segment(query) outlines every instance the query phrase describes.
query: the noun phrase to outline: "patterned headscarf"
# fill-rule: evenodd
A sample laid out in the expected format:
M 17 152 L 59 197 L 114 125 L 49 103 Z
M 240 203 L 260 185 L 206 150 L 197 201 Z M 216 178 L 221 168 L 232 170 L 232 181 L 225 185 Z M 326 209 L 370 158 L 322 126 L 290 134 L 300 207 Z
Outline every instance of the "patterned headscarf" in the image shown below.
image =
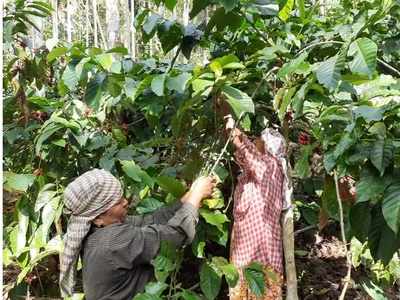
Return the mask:
M 67 232 L 64 238 L 64 249 L 61 256 L 60 269 L 60 287 L 62 297 L 71 296 L 73 293 L 76 277 L 78 259 L 81 248 L 81 244 L 91 227 L 91 221 L 120 201 L 122 194 L 122 190 L 120 182 L 111 174 L 104 170 L 94 169 L 85 173 L 77 178 L 66 187 L 64 194 L 65 212 L 71 214 L 68 224 Z
M 284 137 L 276 130 L 270 128 L 266 128 L 261 134 L 261 138 L 264 142 L 265 148 L 271 155 L 278 159 L 281 165 L 284 176 L 284 181 L 282 186 L 283 208 L 281 209 L 285 210 L 291 206 L 291 201 L 292 189 L 288 176 L 288 167 L 286 159 L 286 142 Z

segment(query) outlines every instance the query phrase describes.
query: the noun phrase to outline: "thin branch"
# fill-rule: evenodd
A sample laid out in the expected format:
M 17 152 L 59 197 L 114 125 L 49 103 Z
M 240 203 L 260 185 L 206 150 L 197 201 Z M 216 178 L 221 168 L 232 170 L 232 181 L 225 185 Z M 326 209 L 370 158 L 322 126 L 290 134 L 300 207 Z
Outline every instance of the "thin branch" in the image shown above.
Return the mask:
M 316 46 L 327 44 L 339 44 L 343 45 L 345 43 L 343 42 L 331 40 L 329 41 L 323 41 L 311 44 L 307 46 L 300 50 L 297 54 L 297 56 L 299 55 L 303 52 L 307 50 Z
M 342 240 L 344 244 L 347 263 L 348 270 L 347 271 L 346 277 L 344 279 L 345 283 L 339 298 L 339 300 L 343 300 L 345 296 L 349 283 L 351 279 L 351 270 L 352 266 L 351 255 L 350 251 L 348 251 L 346 238 L 345 234 L 344 223 L 343 211 L 342 202 L 340 195 L 338 180 L 338 178 L 336 170 L 334 172 L 334 178 L 336 190 L 337 199 L 339 207 L 340 226 L 341 230 Z
M 167 73 L 172 70 L 173 67 L 180 53 L 182 46 L 181 44 L 176 51 L 175 55 L 171 62 L 170 66 Z
M 381 64 L 394 72 L 398 75 L 400 76 L 400 71 L 396 69 L 384 61 L 378 58 L 377 61 Z
M 258 91 L 262 83 L 263 82 L 268 78 L 270 74 L 276 70 L 280 69 L 279 68 L 275 66 L 276 67 L 274 67 L 267 72 L 265 76 L 263 76 L 263 77 L 258 84 L 251 97 L 253 99 L 256 94 Z

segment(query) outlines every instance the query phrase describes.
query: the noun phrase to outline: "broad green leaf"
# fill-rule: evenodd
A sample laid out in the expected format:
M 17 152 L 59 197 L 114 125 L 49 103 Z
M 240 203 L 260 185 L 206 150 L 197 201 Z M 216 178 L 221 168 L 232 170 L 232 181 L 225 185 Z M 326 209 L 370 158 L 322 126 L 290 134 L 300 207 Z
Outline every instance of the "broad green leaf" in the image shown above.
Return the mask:
M 347 150 L 353 145 L 356 141 L 349 132 L 346 132 L 341 138 L 339 142 L 336 146 L 334 151 L 333 154 L 334 159 L 336 160 Z
M 23 197 L 18 201 L 16 206 L 17 224 L 14 228 L 11 234 L 10 239 L 11 243 L 11 247 L 13 254 L 17 257 L 22 254 L 25 250 L 27 239 L 27 234 L 29 223 L 29 207 L 28 209 L 29 204 L 27 198 Z
M 214 27 L 216 27 L 218 31 L 222 31 L 227 27 L 228 27 L 233 31 L 234 31 L 238 28 L 239 28 L 243 20 L 241 16 L 239 14 L 232 11 L 228 12 L 229 13 L 225 12 L 224 8 L 221 7 L 214 11 L 213 15 L 211 16 L 210 20 L 207 25 L 205 32 L 206 35 L 211 32 Z
M 226 12 L 228 12 L 232 10 L 239 4 L 240 0 L 218 0 L 223 6 Z
M 330 176 L 325 176 L 323 191 L 321 198 L 322 204 L 323 209 L 328 213 L 329 217 L 336 219 L 334 220 L 339 220 L 339 214 L 337 198 L 335 183 L 332 177 Z
M 145 287 L 145 292 L 148 294 L 154 295 L 161 296 L 162 292 L 168 288 L 168 286 L 166 283 L 160 282 L 149 282 Z
M 259 12 L 260 15 L 265 16 L 274 16 L 278 15 L 279 11 L 279 5 L 278 1 L 272 0 L 256 0 L 258 1 L 253 1 L 248 4 L 250 4 L 250 8 L 254 9 Z
M 282 79 L 285 77 L 294 73 L 299 69 L 303 69 L 307 67 L 309 67 L 309 63 L 304 61 L 308 56 L 308 52 L 304 52 L 297 57 L 298 58 L 293 59 L 286 63 L 282 66 L 277 74 L 278 77 Z
M 236 285 L 239 278 L 239 273 L 238 271 L 234 265 L 229 263 L 226 259 L 222 257 L 217 257 L 215 255 L 212 259 L 212 264 L 217 267 L 220 271 L 225 277 L 230 287 L 234 287 Z
M 400 224 L 400 181 L 399 181 L 392 184 L 385 190 L 384 197 L 382 205 L 382 212 L 386 222 L 391 229 L 392 229 L 395 234 L 399 234 Z
M 171 11 L 173 11 L 177 3 L 177 0 L 163 0 L 166 7 Z
M 146 198 L 142 200 L 141 200 L 137 206 L 136 207 L 136 211 L 140 214 L 142 214 L 151 213 L 164 206 L 164 204 L 160 201 L 154 198 Z
M 388 264 L 392 258 L 394 253 L 399 249 L 400 245 L 400 237 L 395 235 L 393 231 L 387 224 L 382 213 L 382 209 L 379 204 L 374 207 L 372 211 L 371 224 L 369 233 L 368 238 L 368 245 L 372 255 L 376 260 L 381 259 L 384 264 Z
M 394 149 L 393 144 L 391 140 L 381 139 L 377 139 L 373 144 L 370 154 L 370 159 L 372 163 L 379 171 L 382 177 L 383 173 L 384 174 L 386 167 L 387 167 L 391 164 L 393 157 L 394 153 Z
M 282 101 L 279 106 L 278 116 L 281 121 L 282 122 L 286 114 L 287 110 L 291 103 L 293 96 L 295 93 L 297 89 L 297 86 L 285 90 Z
M 154 34 L 156 30 L 157 26 L 160 22 L 161 19 L 159 15 L 155 14 L 152 14 L 147 17 L 145 22 L 142 27 L 142 28 L 144 35 L 144 39 L 143 39 L 145 43 L 149 41 L 150 39 Z
M 62 56 L 67 53 L 68 49 L 65 47 L 58 47 L 54 48 L 48 53 L 47 58 L 48 61 L 51 62 L 55 59 L 61 56 Z
M 249 266 L 245 268 L 244 272 L 244 276 L 250 288 L 251 292 L 255 294 L 258 297 L 264 296 L 263 295 L 265 291 L 265 283 L 264 274 L 261 265 L 253 262 Z
M 128 49 L 124 47 L 115 47 L 111 49 L 106 51 L 106 53 L 117 53 L 123 55 L 128 55 Z
M 300 178 L 306 178 L 311 176 L 311 172 L 309 160 L 313 150 L 313 146 L 311 145 L 304 145 L 303 147 L 302 145 L 300 150 L 301 154 L 300 158 L 296 161 L 294 169 L 295 174 Z
M 70 90 L 68 91 L 74 92 L 78 84 L 78 81 L 79 79 L 76 73 L 75 68 L 75 67 L 69 64 L 65 69 L 61 78 L 65 85 Z
M 193 0 L 192 3 L 192 8 L 189 14 L 190 18 L 192 19 L 196 16 L 204 9 L 209 5 L 211 4 L 211 0 Z
M 40 133 L 36 138 L 35 143 L 35 152 L 37 156 L 40 156 L 40 151 L 44 142 L 51 136 L 59 130 L 63 128 L 63 126 L 61 124 L 57 123 L 48 123 L 48 125 L 47 126 L 43 126 Z
M 46 184 L 39 192 L 36 200 L 35 205 L 34 211 L 37 212 L 49 202 L 56 196 L 57 192 L 53 190 L 56 187 L 55 184 L 49 183 L 51 184 Z
M 357 203 L 351 207 L 349 217 L 351 228 L 352 233 L 357 237 L 357 239 L 363 242 L 367 239 L 371 221 L 371 214 L 369 206 L 369 203 L 363 202 L 365 203 Z
M 376 44 L 371 40 L 367 38 L 360 38 L 351 43 L 349 50 L 349 54 L 355 58 L 350 62 L 350 70 L 354 73 L 365 75 L 367 75 L 371 78 L 376 69 L 377 53 L 378 48 Z
M 375 284 L 372 280 L 368 279 L 361 281 L 361 286 L 364 290 L 371 298 L 371 299 L 378 300 L 389 300 L 386 296 L 384 290 Z
M 104 53 L 106 54 L 101 54 L 96 56 L 95 59 L 104 69 L 109 71 L 111 67 L 113 61 L 112 54 L 110 53 Z
M 195 93 L 196 94 L 203 91 L 207 88 L 211 87 L 214 85 L 214 81 L 210 80 L 200 79 L 196 79 L 192 81 L 192 86 Z
M 382 120 L 383 116 L 384 110 L 383 108 L 373 107 L 365 105 L 360 105 L 362 106 L 358 106 L 355 108 L 353 110 L 356 119 L 357 118 L 362 117 L 365 121 L 369 123 L 373 121 L 378 121 Z
M 226 85 L 225 84 L 222 88 L 222 92 L 227 98 L 227 102 L 229 103 L 238 118 L 243 112 L 247 112 L 254 113 L 255 109 L 254 108 L 254 104 L 251 98 L 245 93 L 233 87 Z
M 210 199 L 207 199 L 203 200 L 203 202 L 208 208 L 213 209 L 218 209 L 224 207 L 224 199 L 220 198 L 214 198 Z
M 222 66 L 221 66 L 220 62 L 216 61 L 212 61 L 214 62 L 211 62 L 209 66 L 211 70 L 215 73 L 215 75 L 217 78 L 221 76 L 222 76 L 223 72 Z
M 218 228 L 222 229 L 222 225 L 227 222 L 229 222 L 229 220 L 227 216 L 219 211 L 218 210 L 214 211 L 209 211 L 205 209 L 201 208 L 199 211 L 201 216 L 206 220 L 206 222 L 217 227 Z
M 200 285 L 201 289 L 205 296 L 208 300 L 212 300 L 216 298 L 220 290 L 221 284 L 221 279 L 211 266 L 206 262 L 204 262 L 201 267 L 200 274 Z
M 121 161 L 123 171 L 124 171 L 126 175 L 132 179 L 137 182 L 141 182 L 147 185 L 152 188 L 154 185 L 154 180 L 148 174 L 132 161 Z
M 186 86 L 188 82 L 192 77 L 192 75 L 186 72 L 183 73 L 174 77 L 169 77 L 168 76 L 166 85 L 169 90 L 174 90 L 180 93 L 184 93 L 185 89 L 186 91 Z
M 159 296 L 151 294 L 145 293 L 140 293 L 136 295 L 133 299 L 134 300 L 162 300 Z
M 280 10 L 278 15 L 281 20 L 285 22 L 286 22 L 290 15 L 293 9 L 294 3 L 296 1 L 292 0 L 287 0 L 286 3 L 282 9 Z
M 361 170 L 361 175 L 359 180 L 356 184 L 356 195 L 357 203 L 371 200 L 375 200 L 379 195 L 383 194 L 386 186 L 384 178 L 379 176 L 375 171 L 366 167 Z
M 142 94 L 145 89 L 151 86 L 152 82 L 154 76 L 152 75 L 148 75 L 141 81 L 140 82 L 138 85 L 133 98 L 132 100 L 134 101 L 138 96 Z
M 4 189 L 10 192 L 16 191 L 21 192 L 26 192 L 30 186 L 35 182 L 36 176 L 35 176 L 31 174 L 17 174 L 12 172 L 6 171 L 3 174 L 5 182 L 3 184 Z
M 61 199 L 59 196 L 53 198 L 43 207 L 41 219 L 42 219 L 43 229 L 43 238 L 46 240 L 51 226 L 52 224 L 55 220 L 57 214 L 57 210 Z
M 158 26 L 158 30 L 157 34 L 162 46 L 164 53 L 168 53 L 171 50 L 181 42 L 183 35 L 182 29 L 181 25 L 176 22 L 172 22 L 167 20 Z
M 160 176 L 155 179 L 158 185 L 164 190 L 178 198 L 183 196 L 186 190 L 186 187 L 178 180 L 172 177 L 168 176 Z
M 200 296 L 195 293 L 191 291 L 185 290 L 183 290 L 179 295 L 185 300 L 201 300 Z
M 86 91 L 84 97 L 86 103 L 92 108 L 96 111 L 100 108 L 100 103 L 102 87 L 104 81 L 106 77 L 107 76 L 103 73 L 97 73 L 89 82 L 87 85 Z
M 152 91 L 158 96 L 162 96 L 164 95 L 164 91 L 166 76 L 166 74 L 163 74 L 155 76 L 152 80 L 151 85 L 151 87 Z
M 345 63 L 345 57 L 341 51 L 338 54 L 321 63 L 316 71 L 316 75 L 319 83 L 323 85 L 328 89 L 332 90 L 336 89 L 336 88 L 341 77 L 341 71 L 343 70 Z
M 136 81 L 132 79 L 127 77 L 125 80 L 124 89 L 126 96 L 133 100 L 134 100 L 135 95 L 137 88 L 137 83 Z

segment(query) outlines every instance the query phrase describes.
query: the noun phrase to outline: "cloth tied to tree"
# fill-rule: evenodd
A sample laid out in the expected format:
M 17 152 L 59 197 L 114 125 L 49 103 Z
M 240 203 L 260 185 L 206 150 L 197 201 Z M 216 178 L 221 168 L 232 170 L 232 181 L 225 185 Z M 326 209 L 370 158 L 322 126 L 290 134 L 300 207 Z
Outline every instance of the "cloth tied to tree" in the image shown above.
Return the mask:
M 83 174 L 70 183 L 66 188 L 64 192 L 64 201 L 65 207 L 64 209 L 67 214 L 71 214 L 68 224 L 67 231 L 64 237 L 64 248 L 61 256 L 60 267 L 60 287 L 62 297 L 72 296 L 76 279 L 77 265 L 82 242 L 86 236 L 90 229 L 92 221 L 98 216 L 119 202 L 123 194 L 121 184 L 112 174 L 104 170 L 98 169 L 93 169 Z

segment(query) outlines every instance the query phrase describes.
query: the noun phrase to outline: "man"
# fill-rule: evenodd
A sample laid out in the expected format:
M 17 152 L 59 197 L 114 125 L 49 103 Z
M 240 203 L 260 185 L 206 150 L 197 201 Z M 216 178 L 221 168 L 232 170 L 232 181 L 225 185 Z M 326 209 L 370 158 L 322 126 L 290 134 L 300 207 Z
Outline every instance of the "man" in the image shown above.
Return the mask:
M 138 292 L 142 292 L 146 284 L 153 279 L 153 270 L 150 261 L 157 256 L 161 241 L 165 240 L 171 242 L 178 247 L 191 242 L 195 234 L 195 227 L 198 220 L 198 210 L 201 200 L 211 195 L 214 185 L 213 179 L 209 177 L 201 177 L 196 180 L 183 198 L 171 207 L 162 208 L 150 215 L 142 216 L 127 216 L 128 202 L 124 197 L 120 182 L 111 174 L 105 170 L 93 169 L 80 176 L 67 186 L 64 193 L 65 208 L 71 215 L 65 237 L 65 245 L 60 264 L 60 289 L 63 297 L 71 295 L 75 284 L 77 263 L 80 254 L 82 259 L 83 279 L 83 286 L 86 299 L 91 300 L 97 299 L 117 300 L 132 299 Z
M 286 151 L 285 140 L 276 130 L 266 129 L 262 132 L 261 137 L 256 139 L 255 144 L 250 141 L 244 133 L 234 126 L 235 122 L 231 116 L 226 115 L 226 130 L 231 131 L 233 143 L 236 149 L 235 154 L 236 161 L 242 169 L 242 173 L 239 177 L 234 196 L 234 221 L 231 245 L 231 261 L 239 269 L 240 279 L 236 287 L 230 290 L 230 300 L 258 299 L 250 290 L 243 276 L 243 269 L 252 262 L 257 262 L 263 265 L 266 277 L 266 286 L 265 293 L 261 300 L 281 299 L 281 289 L 283 268 L 282 257 L 282 242 L 280 220 L 283 204 L 285 181 L 285 162 L 284 158 Z

